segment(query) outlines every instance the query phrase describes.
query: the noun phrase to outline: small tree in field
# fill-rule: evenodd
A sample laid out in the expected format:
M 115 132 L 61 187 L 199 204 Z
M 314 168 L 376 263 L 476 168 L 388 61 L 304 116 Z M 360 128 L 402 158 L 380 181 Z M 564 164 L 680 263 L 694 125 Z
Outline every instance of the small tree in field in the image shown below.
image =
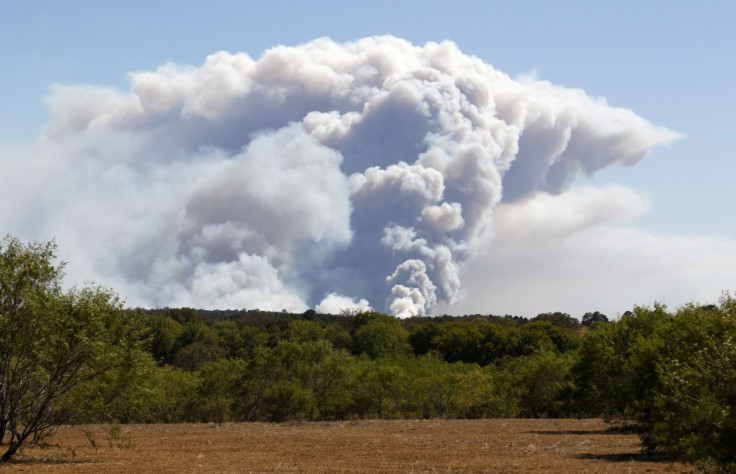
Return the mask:
M 14 237 L 7 236 L 0 241 L 0 447 L 0 463 L 8 461 L 24 443 L 36 441 L 60 424 L 69 420 L 72 411 L 64 399 L 71 390 L 80 384 L 102 375 L 115 366 L 126 339 L 131 337 L 132 323 L 122 309 L 120 299 L 108 289 L 92 286 L 63 291 L 61 285 L 63 264 L 54 264 L 56 247 L 53 242 L 24 244 Z

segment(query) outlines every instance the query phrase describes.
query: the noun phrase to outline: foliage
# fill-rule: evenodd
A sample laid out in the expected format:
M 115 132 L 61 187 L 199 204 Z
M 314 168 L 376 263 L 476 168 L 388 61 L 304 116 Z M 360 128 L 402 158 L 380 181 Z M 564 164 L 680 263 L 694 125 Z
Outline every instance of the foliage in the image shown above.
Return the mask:
M 123 310 L 117 296 L 108 289 L 92 286 L 61 291 L 61 265 L 54 265 L 54 243 L 25 245 L 8 236 L 0 242 L 0 441 L 6 445 L 6 460 L 27 440 L 35 441 L 61 422 L 193 422 L 327 420 L 362 418 L 593 417 L 620 418 L 636 424 L 646 448 L 686 458 L 709 470 L 736 471 L 736 455 L 731 445 L 736 436 L 736 300 L 726 292 L 717 305 L 686 305 L 672 313 L 660 304 L 634 308 L 614 322 L 598 312 L 584 314 L 582 324 L 565 313 L 543 313 L 531 320 L 515 317 L 479 316 L 400 319 L 376 312 L 325 315 L 311 310 L 298 315 L 254 310 L 209 311 L 190 309 Z
M 662 305 L 637 307 L 612 323 L 599 313 L 586 313 L 584 324 L 575 324 L 563 313 L 544 313 L 531 320 L 477 317 L 404 320 L 373 312 L 333 316 L 311 313 L 295 316 L 250 311 L 227 313 L 227 317 L 198 316 L 196 312 L 151 313 L 142 319 L 152 328 L 152 351 L 159 363 L 148 414 L 140 419 L 171 421 L 235 421 L 328 420 L 352 418 L 432 418 L 601 416 L 605 418 L 625 418 L 636 423 L 646 448 L 683 456 L 709 468 L 730 469 L 734 465 L 729 442 L 734 438 L 734 306 L 731 297 L 724 297 L 719 306 L 687 306 L 672 314 Z M 178 379 L 189 388 L 176 391 Z
M 401 405 L 406 386 L 406 374 L 400 362 L 393 359 L 374 359 L 362 358 L 357 361 L 356 373 L 352 385 L 353 400 L 355 413 L 362 418 L 398 418 L 401 413 Z
M 551 313 L 541 313 L 531 320 L 534 321 L 545 321 L 555 326 L 566 329 L 576 329 L 581 326 L 581 322 L 566 313 L 558 312 Z
M 581 320 L 581 325 L 585 327 L 590 327 L 596 324 L 601 323 L 605 323 L 609 321 L 608 317 L 598 311 L 593 312 L 588 312 L 584 314 Z
M 661 336 L 672 315 L 668 313 L 663 305 L 655 304 L 653 308 L 637 307 L 632 312 L 615 323 L 596 326 L 583 340 L 572 370 L 576 388 L 577 411 L 589 415 L 602 415 L 609 419 L 615 417 L 630 417 L 642 420 L 647 416 L 653 394 L 659 383 L 656 368 L 657 359 L 660 355 L 664 343 Z
M 576 331 L 559 327 L 544 319 L 539 319 L 525 324 L 519 327 L 483 321 L 453 321 L 442 324 L 426 324 L 417 328 L 409 337 L 415 354 L 422 355 L 435 350 L 448 362 L 457 362 L 474 363 L 483 366 L 494 363 L 500 362 L 504 359 L 530 355 L 543 350 L 549 350 L 559 353 L 563 353 L 575 350 L 581 341 Z
M 139 319 L 132 319 L 130 335 L 121 341 L 116 364 L 107 371 L 92 379 L 81 384 L 70 392 L 69 403 L 74 416 L 71 420 L 77 423 L 94 422 L 120 423 L 149 422 L 155 419 L 150 411 L 151 401 L 157 388 L 158 368 L 150 354 L 140 348 L 140 341 L 143 337 Z
M 193 415 L 196 411 L 196 406 L 199 399 L 198 389 L 202 383 L 200 374 L 186 371 L 170 366 L 158 367 L 154 375 L 154 389 L 148 398 L 148 406 L 147 421 L 169 423 L 187 422 L 196 421 Z
M 571 382 L 570 375 L 572 363 L 572 358 L 571 354 L 560 355 L 550 351 L 540 351 L 531 355 L 508 360 L 495 376 L 496 383 L 506 395 L 515 406 L 514 414 L 526 417 L 559 417 L 569 414 L 570 410 L 566 398 L 571 389 Z
M 54 264 L 56 247 L 53 242 L 24 244 L 15 238 L 8 236 L 0 241 L 0 442 L 5 446 L 1 461 L 9 460 L 25 442 L 38 440 L 60 423 L 68 421 L 73 415 L 73 406 L 68 402 L 71 391 L 86 382 L 99 378 L 122 363 L 137 337 L 131 314 L 123 312 L 119 299 L 111 290 L 93 285 L 63 292 L 61 285 L 63 264 Z
M 374 312 L 367 312 L 356 315 L 357 324 L 353 334 L 353 354 L 365 354 L 374 359 L 381 357 L 408 354 L 410 347 L 407 341 L 408 334 L 397 318 Z
M 709 469 L 716 468 L 736 473 L 736 454 L 733 443 L 736 438 L 736 301 L 727 294 L 722 297 L 719 307 L 711 309 L 689 305 L 681 308 L 666 329 L 667 347 L 662 357 L 658 360 L 656 369 L 661 382 L 652 399 L 649 416 L 644 420 L 646 431 L 644 440 L 649 448 L 659 448 L 671 453 L 683 455 Z
M 693 461 L 709 470 L 736 471 L 736 453 L 733 449 L 733 441 L 736 437 L 736 301 L 726 292 L 717 306 L 685 305 L 674 313 L 667 312 L 662 305 L 656 304 L 651 308 L 638 307 L 619 321 L 595 326 L 582 343 L 573 371 L 577 391 L 576 396 L 578 413 L 623 416 L 636 421 L 644 446 L 650 451 L 659 450 Z

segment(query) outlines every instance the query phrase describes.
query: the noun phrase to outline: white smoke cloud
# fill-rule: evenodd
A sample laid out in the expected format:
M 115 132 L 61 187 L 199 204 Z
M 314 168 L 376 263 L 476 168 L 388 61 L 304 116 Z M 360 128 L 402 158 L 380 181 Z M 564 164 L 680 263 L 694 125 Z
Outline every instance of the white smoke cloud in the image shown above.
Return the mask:
M 626 222 L 649 210 L 647 200 L 628 189 L 614 186 L 600 189 L 575 188 L 559 196 L 540 194 L 523 201 L 499 205 L 494 216 L 497 236 L 487 254 L 476 256 L 463 267 L 461 274 L 469 297 L 455 305 L 443 305 L 437 310 L 463 314 L 485 313 L 504 314 L 508 313 L 532 317 L 542 312 L 565 311 L 578 318 L 588 311 L 600 311 L 614 318 L 637 305 L 648 305 L 658 301 L 673 308 L 692 301 L 708 303 L 718 300 L 718 291 L 728 288 L 736 278 L 736 240 L 722 236 L 670 235 L 627 227 Z
M 346 311 L 351 312 L 360 312 L 369 311 L 372 309 L 367 300 L 363 299 L 356 301 L 348 297 L 347 297 L 333 293 L 329 293 L 315 308 L 317 312 L 321 313 L 336 314 L 340 314 Z
M 499 203 L 513 204 L 540 194 L 562 194 L 579 174 L 589 175 L 612 164 L 631 165 L 646 156 L 652 147 L 677 139 L 678 135 L 584 93 L 530 78 L 515 80 L 476 58 L 462 54 L 451 41 L 417 46 L 388 35 L 341 44 L 323 38 L 297 47 L 275 47 L 255 60 L 244 54 L 215 53 L 200 68 L 168 64 L 155 71 L 131 73 L 129 91 L 90 86 L 54 86 L 45 100 L 52 116 L 31 154 L 0 161 L 0 199 L 7 204 L 0 211 L 0 227 L 28 239 L 56 238 L 70 263 L 70 274 L 114 285 L 132 304 L 149 306 L 242 307 L 296 311 L 312 308 L 373 307 L 402 316 L 430 314 L 441 304 L 458 304 L 464 294 L 460 276 L 463 264 L 480 252 L 493 230 L 494 210 Z

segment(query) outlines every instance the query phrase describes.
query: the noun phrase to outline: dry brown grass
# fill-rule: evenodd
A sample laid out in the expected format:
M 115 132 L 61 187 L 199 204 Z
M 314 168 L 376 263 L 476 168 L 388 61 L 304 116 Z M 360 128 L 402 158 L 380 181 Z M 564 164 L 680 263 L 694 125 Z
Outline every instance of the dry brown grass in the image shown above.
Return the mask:
M 413 421 L 365 421 L 322 423 L 266 424 L 262 423 L 234 424 L 124 425 L 117 432 L 109 426 L 68 427 L 62 429 L 47 441 L 50 446 L 27 448 L 11 463 L 0 467 L 1 473 L 20 472 L 129 473 L 142 472 L 174 473 L 197 472 L 209 473 L 276 472 L 481 472 L 503 473 L 524 472 L 692 472 L 691 466 L 641 453 L 638 437 L 634 434 L 614 430 L 599 420 L 417 420 Z

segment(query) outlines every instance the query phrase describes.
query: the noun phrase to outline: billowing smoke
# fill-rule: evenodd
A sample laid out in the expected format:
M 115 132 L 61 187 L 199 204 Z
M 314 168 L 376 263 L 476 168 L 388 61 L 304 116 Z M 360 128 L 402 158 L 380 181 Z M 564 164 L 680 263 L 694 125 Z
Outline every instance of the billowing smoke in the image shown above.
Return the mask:
M 464 297 L 459 272 L 463 263 L 481 251 L 492 230 L 494 207 L 501 201 L 512 203 L 539 192 L 559 194 L 581 173 L 589 175 L 611 164 L 632 165 L 647 155 L 652 147 L 677 138 L 673 132 L 653 125 L 628 110 L 612 107 L 583 93 L 531 78 L 515 80 L 476 58 L 462 54 L 451 41 L 419 47 L 389 35 L 340 44 L 324 38 L 296 47 L 275 47 L 254 60 L 245 54 L 216 53 L 199 68 L 168 64 L 155 71 L 130 74 L 130 92 L 87 86 L 53 86 L 47 101 L 52 118 L 30 154 L 0 163 L 0 229 L 35 239 L 56 238 L 76 273 L 114 286 L 131 304 L 149 306 L 239 307 L 297 311 L 312 307 L 336 313 L 339 308 L 378 309 L 402 316 L 430 314 L 438 303 L 451 304 Z

